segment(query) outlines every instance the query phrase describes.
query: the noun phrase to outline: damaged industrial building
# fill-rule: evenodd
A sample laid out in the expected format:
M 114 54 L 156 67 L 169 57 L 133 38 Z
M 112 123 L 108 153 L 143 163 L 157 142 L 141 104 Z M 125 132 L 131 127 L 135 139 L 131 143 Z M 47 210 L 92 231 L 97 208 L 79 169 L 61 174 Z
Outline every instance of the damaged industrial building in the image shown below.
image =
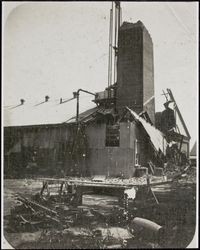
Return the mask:
M 9 108 L 5 111 L 5 174 L 16 171 L 22 173 L 31 168 L 37 172 L 56 173 L 62 170 L 68 175 L 86 176 L 97 175 L 132 177 L 139 166 L 148 167 L 149 160 L 161 168 L 166 161 L 166 149 L 170 142 L 175 142 L 177 146 L 177 154 L 185 153 L 185 157 L 189 157 L 189 144 L 190 136 L 178 108 L 171 91 L 167 90 L 166 95 L 165 110 L 161 113 L 155 113 L 154 80 L 153 53 L 153 45 L 151 37 L 144 25 L 139 21 L 134 24 L 124 22 L 119 29 L 119 43 L 117 51 L 117 80 L 114 84 L 110 84 L 104 91 L 93 94 L 96 106 L 70 119 L 67 108 L 70 102 L 74 102 L 74 114 L 78 112 L 80 103 L 75 106 L 82 91 L 81 89 L 74 93 L 74 98 L 68 102 L 60 100 L 56 102 L 47 96 L 43 102 L 32 106 L 28 105 L 28 100 L 22 100 L 18 106 Z M 180 118 L 183 129 L 180 131 L 175 120 Z M 176 109 L 168 108 L 171 102 Z
M 157 184 L 164 184 L 167 180 L 166 173 L 175 166 L 179 166 L 178 176 L 172 176 L 171 181 L 177 179 L 185 173 L 189 165 L 190 135 L 172 92 L 169 88 L 163 91 L 163 111 L 155 113 L 154 71 L 153 40 L 147 29 L 141 21 L 134 23 L 125 22 L 121 23 L 121 9 L 120 4 L 117 0 L 113 5 L 110 14 L 109 60 L 108 71 L 108 86 L 101 92 L 97 92 L 80 88 L 72 93 L 72 98 L 67 100 L 61 98 L 55 102 L 51 96 L 45 96 L 41 103 L 29 104 L 28 100 L 21 99 L 18 105 L 5 108 L 4 113 L 4 178 L 44 177 L 41 195 L 51 182 L 61 184 L 61 193 L 64 183 L 70 186 L 79 186 L 83 195 L 86 185 L 88 192 L 89 187 L 109 190 L 109 184 L 116 195 L 120 184 L 123 190 L 127 190 L 128 186 L 133 187 L 137 186 L 136 191 L 139 186 L 137 179 L 144 178 L 145 185 L 157 182 L 151 181 L 151 177 L 158 177 Z M 81 93 L 93 95 L 93 101 L 89 103 L 87 110 L 81 110 Z M 155 204 L 159 204 L 159 193 L 151 191 Z M 31 204 L 21 198 L 22 203 Z M 120 200 L 123 195 L 120 190 Z M 137 217 L 142 215 L 138 212 Z

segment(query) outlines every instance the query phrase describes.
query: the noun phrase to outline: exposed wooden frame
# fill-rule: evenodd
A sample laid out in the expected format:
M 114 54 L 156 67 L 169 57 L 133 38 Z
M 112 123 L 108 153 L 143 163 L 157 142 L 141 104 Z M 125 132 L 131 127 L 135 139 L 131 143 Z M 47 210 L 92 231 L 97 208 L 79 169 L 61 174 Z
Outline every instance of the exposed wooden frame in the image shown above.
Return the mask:
M 174 103 L 174 105 L 175 103 L 174 108 L 176 111 L 182 124 L 185 131 L 187 135 L 188 139 L 191 139 L 191 137 L 184 121 L 180 111 L 177 105 L 171 90 L 169 89 L 167 89 L 168 95 L 169 93 L 170 98 Z

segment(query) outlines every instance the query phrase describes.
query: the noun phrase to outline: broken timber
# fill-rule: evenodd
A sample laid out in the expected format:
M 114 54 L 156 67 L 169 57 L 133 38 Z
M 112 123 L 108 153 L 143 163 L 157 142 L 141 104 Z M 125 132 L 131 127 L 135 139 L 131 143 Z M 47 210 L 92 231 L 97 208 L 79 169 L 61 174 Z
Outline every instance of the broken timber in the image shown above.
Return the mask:
M 51 214 L 55 216 L 57 216 L 57 212 L 44 206 L 33 201 L 27 199 L 27 198 L 20 196 L 16 198 L 23 203 L 28 205 L 31 206 L 36 207 L 41 210 L 45 211 L 46 213 Z
M 60 179 L 54 178 L 40 178 L 37 180 L 41 180 L 43 183 L 43 188 L 44 186 L 47 188 L 49 184 L 61 184 L 63 187 L 63 183 L 64 184 L 71 186 L 71 185 L 87 187 L 99 187 L 106 188 L 104 187 L 117 188 L 127 188 L 143 186 L 155 186 L 160 185 L 169 184 L 173 182 L 173 180 L 163 181 L 147 183 L 124 183 L 115 183 L 102 182 L 88 181 L 84 181 L 75 179 L 59 178 Z
M 117 191 L 119 198 L 119 199 L 123 196 L 122 193 L 123 192 L 128 189 L 135 188 L 143 190 L 148 196 L 152 196 L 155 203 L 159 205 L 159 200 L 156 196 L 156 195 L 152 189 L 152 187 L 163 185 L 171 184 L 174 180 L 164 181 L 150 182 L 150 180 L 149 176 L 144 177 L 146 178 L 142 178 L 143 182 L 135 181 L 128 183 L 125 182 L 129 180 L 119 180 L 117 183 L 116 179 L 112 184 L 112 179 L 107 179 L 107 181 L 97 182 L 93 180 L 90 180 L 86 179 L 86 180 L 74 178 L 75 179 L 69 178 L 44 178 L 38 179 L 43 182 L 43 185 L 40 194 L 42 197 L 45 187 L 47 190 L 48 196 L 50 196 L 50 190 L 49 186 L 59 185 L 58 191 L 58 195 L 61 197 L 63 190 L 63 186 L 65 186 L 68 195 L 72 195 L 72 200 L 74 204 L 82 204 L 82 196 L 85 192 L 87 190 L 95 188 L 100 188 L 112 190 L 120 190 L 122 191 Z
M 61 198 L 63 191 L 63 187 L 65 186 L 67 192 L 65 193 L 71 197 L 74 204 L 82 204 L 82 195 L 87 193 L 90 189 L 93 191 L 97 188 L 107 189 L 113 191 L 119 195 L 119 199 L 124 195 L 122 194 L 126 189 L 136 188 L 142 196 L 147 201 L 152 197 L 155 204 L 159 204 L 162 200 L 177 199 L 179 190 L 180 192 L 180 187 L 176 185 L 177 179 L 181 178 L 183 177 L 181 172 L 178 177 L 175 175 L 170 179 L 166 181 L 165 180 L 161 181 L 162 179 L 152 180 L 147 176 L 140 181 L 138 179 L 131 181 L 127 179 L 112 180 L 112 178 L 99 182 L 86 178 L 76 178 L 71 177 L 61 178 L 39 178 L 43 183 L 42 191 L 44 191 L 44 187 L 47 188 L 48 195 L 50 195 L 50 187 L 52 184 L 52 188 L 58 185 L 58 194 Z M 186 172 L 189 167 L 186 167 L 183 172 Z

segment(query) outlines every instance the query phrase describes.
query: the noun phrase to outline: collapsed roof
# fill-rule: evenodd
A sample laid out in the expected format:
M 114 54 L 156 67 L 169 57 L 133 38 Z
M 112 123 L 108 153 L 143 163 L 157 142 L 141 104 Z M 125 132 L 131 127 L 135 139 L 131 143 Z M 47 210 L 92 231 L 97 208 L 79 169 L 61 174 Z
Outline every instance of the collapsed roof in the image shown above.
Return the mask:
M 163 133 L 148 122 L 137 114 L 137 113 L 130 109 L 131 108 L 126 107 L 127 109 L 130 113 L 143 127 L 149 136 L 152 143 L 157 152 L 161 151 L 164 155 L 166 153 L 166 149 L 168 144 Z

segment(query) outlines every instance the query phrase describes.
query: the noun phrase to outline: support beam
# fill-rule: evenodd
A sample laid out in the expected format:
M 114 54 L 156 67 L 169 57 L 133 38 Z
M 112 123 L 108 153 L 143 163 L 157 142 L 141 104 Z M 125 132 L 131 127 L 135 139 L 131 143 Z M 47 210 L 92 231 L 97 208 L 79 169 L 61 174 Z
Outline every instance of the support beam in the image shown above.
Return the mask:
M 187 135 L 190 140 L 191 138 L 191 137 L 184 121 L 180 111 L 177 105 L 171 90 L 169 89 L 167 89 L 167 91 L 172 101 L 174 102 L 175 106 L 174 107 L 181 121 Z

